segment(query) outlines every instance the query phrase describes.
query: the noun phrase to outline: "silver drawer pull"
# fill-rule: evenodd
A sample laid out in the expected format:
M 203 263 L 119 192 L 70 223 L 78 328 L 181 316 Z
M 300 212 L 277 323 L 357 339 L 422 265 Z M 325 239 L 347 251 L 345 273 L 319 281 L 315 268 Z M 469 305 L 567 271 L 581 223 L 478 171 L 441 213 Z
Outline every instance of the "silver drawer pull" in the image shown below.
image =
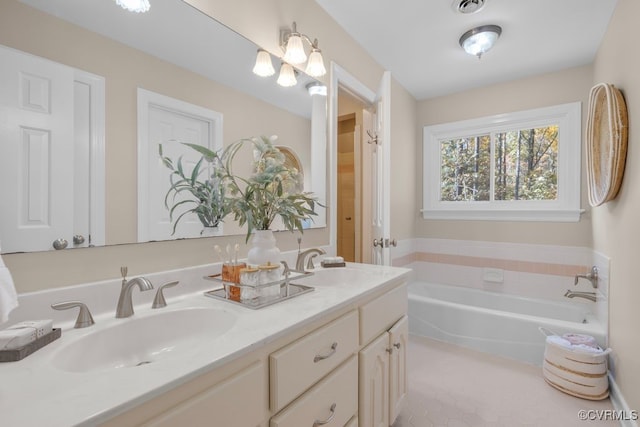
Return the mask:
M 316 420 L 313 425 L 313 427 L 317 427 L 323 425 L 325 425 L 331 422 L 335 416 L 336 403 L 333 403 L 330 408 L 331 415 L 325 420 L 323 421 Z
M 324 355 L 316 355 L 314 358 L 314 363 L 316 363 L 320 361 L 328 358 L 335 354 L 338 343 L 336 342 L 334 342 L 331 347 L 331 350 L 328 354 Z
M 396 343 L 392 345 L 395 347 L 397 348 L 395 349 L 400 349 L 401 347 L 401 343 Z

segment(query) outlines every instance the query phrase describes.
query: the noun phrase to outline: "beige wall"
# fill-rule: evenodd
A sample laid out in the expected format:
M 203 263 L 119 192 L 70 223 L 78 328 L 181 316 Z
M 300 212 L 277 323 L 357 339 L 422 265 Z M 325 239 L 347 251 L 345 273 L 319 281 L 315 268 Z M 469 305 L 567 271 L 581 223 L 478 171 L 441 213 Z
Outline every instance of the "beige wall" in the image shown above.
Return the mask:
M 417 164 L 417 183 L 415 191 L 416 199 L 422 201 L 422 130 L 424 126 L 549 106 L 578 101 L 582 102 L 583 125 L 586 115 L 589 91 L 592 84 L 592 66 L 586 66 L 485 87 L 451 95 L 418 102 L 417 121 L 418 143 L 415 160 Z M 418 237 L 542 244 L 591 247 L 591 221 L 586 194 L 583 186 L 581 207 L 588 210 L 577 223 L 517 222 L 424 220 L 416 213 L 415 231 Z M 582 182 L 585 183 L 585 171 L 582 169 Z
M 640 134 L 636 125 L 640 122 L 640 65 L 634 31 L 640 11 L 640 3 L 636 0 L 619 0 L 618 4 L 594 63 L 594 83 L 612 83 L 622 91 L 627 104 L 629 120 L 629 133 L 626 166 L 621 189 L 616 199 L 592 210 L 594 249 L 610 257 L 610 288 L 609 310 L 610 346 L 614 351 L 611 358 L 616 381 L 620 387 L 631 409 L 640 409 L 640 341 L 638 331 L 640 320 L 638 305 L 640 301 L 640 287 L 638 279 L 640 252 L 638 240 L 640 229 L 638 221 L 640 209 L 640 193 L 635 185 L 640 181 Z

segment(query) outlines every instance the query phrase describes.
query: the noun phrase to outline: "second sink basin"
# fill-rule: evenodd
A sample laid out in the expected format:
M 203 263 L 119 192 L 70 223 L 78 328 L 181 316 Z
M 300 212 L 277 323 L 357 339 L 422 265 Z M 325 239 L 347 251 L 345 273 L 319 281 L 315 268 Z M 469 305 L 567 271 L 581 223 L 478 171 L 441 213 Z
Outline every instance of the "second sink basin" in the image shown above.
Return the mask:
M 176 354 L 196 350 L 199 346 L 224 334 L 235 324 L 236 319 L 235 315 L 220 309 L 202 308 L 190 308 L 156 313 L 141 317 L 134 317 L 126 319 L 118 319 L 117 323 L 94 331 L 58 349 L 52 360 L 53 365 L 62 370 L 70 372 L 84 372 L 133 367 L 148 364 Z

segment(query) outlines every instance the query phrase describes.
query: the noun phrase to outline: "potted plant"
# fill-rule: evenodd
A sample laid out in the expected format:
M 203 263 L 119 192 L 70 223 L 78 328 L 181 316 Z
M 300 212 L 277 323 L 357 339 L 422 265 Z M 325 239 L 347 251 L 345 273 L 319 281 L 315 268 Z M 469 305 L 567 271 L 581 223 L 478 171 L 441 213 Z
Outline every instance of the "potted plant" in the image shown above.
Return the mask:
M 175 164 L 171 159 L 163 155 L 162 145 L 159 144 L 159 155 L 164 165 L 171 170 L 170 185 L 164 200 L 166 208 L 169 209 L 170 219 L 173 224 L 172 234 L 175 234 L 177 225 L 185 215 L 192 213 L 197 215 L 205 230 L 216 228 L 229 211 L 229 206 L 226 201 L 226 188 L 220 174 L 220 168 L 216 166 L 220 162 L 217 157 L 211 161 L 212 169 L 203 157 L 198 161 L 191 172 L 186 175 L 182 160 L 182 156 L 178 158 Z M 201 175 L 206 172 L 206 178 L 201 181 Z M 182 212 L 179 207 L 189 207 Z M 174 220 L 176 212 L 180 213 Z M 193 146 L 191 143 L 186 145 Z
M 261 264 L 265 262 L 279 262 L 279 252 L 275 246 L 275 240 L 271 227 L 276 218 L 280 218 L 284 227 L 289 231 L 298 230 L 303 233 L 303 222 L 316 215 L 315 208 L 318 200 L 312 194 L 301 190 L 301 175 L 297 169 L 286 164 L 285 157 L 273 144 L 275 137 L 258 137 L 241 139 L 229 145 L 220 154 L 200 145 L 187 143 L 183 143 L 203 155 L 190 175 L 186 178 L 179 159 L 175 168 L 170 161 L 163 160 L 178 178 L 169 191 L 190 191 L 197 199 L 192 201 L 198 205 L 199 190 L 206 184 L 197 182 L 198 171 L 204 161 L 213 166 L 211 184 L 216 190 L 218 205 L 219 212 L 223 217 L 228 214 L 232 214 L 239 225 L 247 227 L 246 242 L 253 235 L 252 248 L 249 252 L 249 262 L 253 264 Z M 239 150 L 246 144 L 251 144 L 253 151 L 253 171 L 248 178 L 234 174 L 233 165 Z M 191 209 L 197 213 L 197 206 Z

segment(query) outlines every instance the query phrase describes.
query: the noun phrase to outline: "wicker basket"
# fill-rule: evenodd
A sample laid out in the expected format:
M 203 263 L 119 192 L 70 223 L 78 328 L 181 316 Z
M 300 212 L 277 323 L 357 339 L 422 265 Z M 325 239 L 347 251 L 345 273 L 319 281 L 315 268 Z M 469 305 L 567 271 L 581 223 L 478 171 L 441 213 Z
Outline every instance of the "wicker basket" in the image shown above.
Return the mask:
M 546 341 L 543 365 L 543 374 L 545 381 L 556 389 L 576 397 L 591 400 L 602 400 L 609 396 L 607 356 L 611 349 L 607 349 L 598 354 L 578 349 L 569 349 L 553 342 Z M 545 330 L 541 328 L 541 332 L 548 336 Z

